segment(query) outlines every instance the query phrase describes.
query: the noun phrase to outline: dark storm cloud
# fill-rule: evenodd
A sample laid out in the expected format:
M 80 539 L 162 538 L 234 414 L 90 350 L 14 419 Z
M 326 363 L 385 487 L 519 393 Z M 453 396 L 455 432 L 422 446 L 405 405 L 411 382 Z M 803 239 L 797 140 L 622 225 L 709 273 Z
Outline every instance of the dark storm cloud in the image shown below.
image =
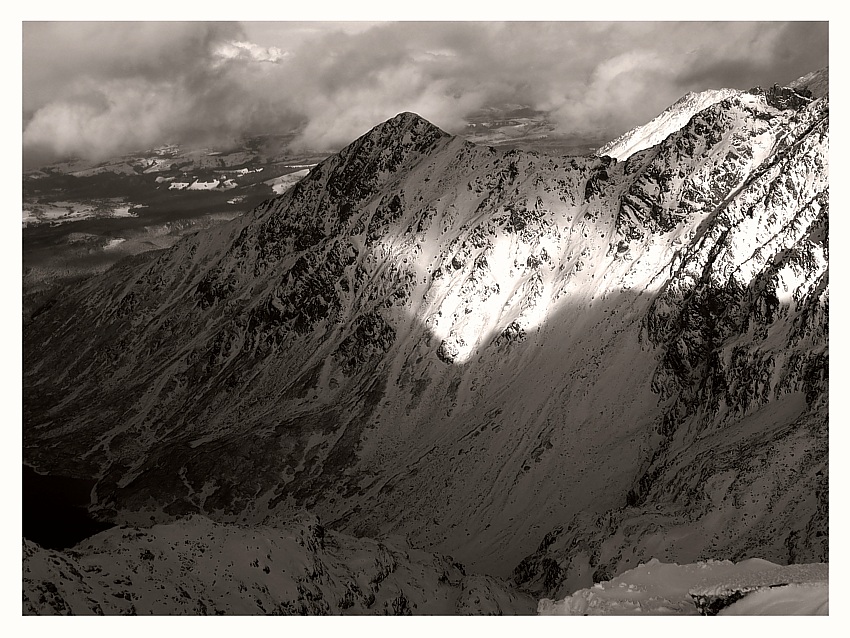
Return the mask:
M 651 118 L 688 91 L 730 86 L 740 88 L 788 81 L 827 64 L 827 23 L 776 23 L 405 22 L 399 23 L 96 23 L 24 24 L 24 146 L 31 156 L 79 154 L 97 157 L 171 141 L 229 142 L 248 132 L 283 132 L 298 124 L 303 147 L 336 149 L 373 126 L 403 110 L 415 111 L 451 132 L 459 130 L 470 114 L 483 108 L 521 105 L 546 112 L 563 135 L 612 137 Z
M 723 56 L 701 56 L 696 59 L 692 68 L 686 70 L 678 80 L 684 86 L 699 85 L 718 86 L 722 83 L 738 88 L 749 88 L 759 85 L 771 85 L 775 83 L 787 83 L 810 72 L 825 66 L 828 52 L 828 22 L 794 22 L 790 23 L 755 23 L 741 33 L 741 37 L 734 40 L 734 47 L 727 47 Z M 723 23 L 712 26 L 720 37 L 723 33 Z M 745 50 L 752 50 L 761 54 L 750 56 L 740 55 Z
M 154 23 L 132 22 L 106 23 L 59 23 L 39 22 L 23 24 L 23 99 L 25 112 L 49 101 L 77 91 L 88 82 L 133 79 L 155 82 L 178 78 L 202 67 L 213 42 L 240 38 L 242 31 L 237 23 Z
M 265 78 L 262 63 L 283 58 L 283 52 L 255 47 L 245 42 L 242 28 L 235 23 L 33 23 L 24 25 L 23 49 L 24 57 L 23 107 L 25 156 L 30 154 L 29 163 L 52 156 L 79 155 L 96 159 L 169 141 L 222 143 L 234 140 L 256 123 L 266 104 L 261 91 Z

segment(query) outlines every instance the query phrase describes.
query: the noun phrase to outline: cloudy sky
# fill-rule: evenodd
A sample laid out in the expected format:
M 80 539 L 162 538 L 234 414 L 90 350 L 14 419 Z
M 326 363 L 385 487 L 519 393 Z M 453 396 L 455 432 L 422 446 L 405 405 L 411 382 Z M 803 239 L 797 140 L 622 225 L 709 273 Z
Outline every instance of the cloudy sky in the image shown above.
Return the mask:
M 521 105 L 545 112 L 563 137 L 609 139 L 650 119 L 686 92 L 723 87 L 743 88 L 787 82 L 828 64 L 828 23 L 820 22 L 280 22 L 22 22 L 24 162 L 29 168 L 69 155 L 98 159 L 169 142 L 227 144 L 247 134 L 298 131 L 297 145 L 311 150 L 335 150 L 397 112 L 414 111 L 450 132 L 460 131 L 469 115 L 484 108 Z

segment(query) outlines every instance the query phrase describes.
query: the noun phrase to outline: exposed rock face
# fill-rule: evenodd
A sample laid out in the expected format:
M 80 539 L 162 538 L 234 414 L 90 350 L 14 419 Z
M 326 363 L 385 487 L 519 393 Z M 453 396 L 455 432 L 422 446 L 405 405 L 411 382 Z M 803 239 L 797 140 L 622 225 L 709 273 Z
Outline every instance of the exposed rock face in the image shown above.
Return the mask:
M 449 558 L 367 539 L 357 539 L 325 530 L 313 516 L 286 527 L 221 525 L 197 515 L 179 522 L 142 529 L 128 528 L 101 533 L 72 550 L 59 552 L 43 549 L 25 539 L 23 543 L 23 613 L 45 615 L 161 615 L 165 614 L 216 615 L 232 614 L 309 615 L 363 615 L 460 614 L 493 615 L 532 613 L 537 601 L 512 591 L 492 577 L 467 575 L 463 566 Z
M 733 94 L 695 115 L 661 143 L 618 162 L 609 157 L 563 158 L 477 147 L 451 137 L 411 113 L 396 116 L 318 166 L 293 188 L 243 218 L 188 238 L 167 251 L 128 261 L 72 290 L 35 315 L 25 330 L 25 460 L 42 469 L 98 476 L 97 510 L 130 522 L 200 513 L 222 522 L 260 523 L 271 513 L 313 509 L 331 528 L 359 535 L 407 534 L 414 546 L 452 554 L 475 570 L 504 575 L 538 546 L 513 575 L 521 585 L 550 594 L 589 583 L 653 555 L 674 560 L 745 556 L 755 545 L 770 547 L 772 561 L 825 559 L 827 537 L 828 100 L 795 93 L 778 100 L 763 92 Z

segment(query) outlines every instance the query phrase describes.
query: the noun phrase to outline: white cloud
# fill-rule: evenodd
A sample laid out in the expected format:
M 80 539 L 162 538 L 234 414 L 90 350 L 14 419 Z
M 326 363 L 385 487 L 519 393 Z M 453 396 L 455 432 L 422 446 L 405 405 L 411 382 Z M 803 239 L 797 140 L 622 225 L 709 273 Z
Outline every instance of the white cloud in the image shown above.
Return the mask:
M 236 59 L 275 63 L 281 60 L 290 54 L 277 47 L 263 47 L 250 42 L 240 41 L 231 41 L 218 44 L 213 51 L 213 55 L 224 59 L 231 60 Z

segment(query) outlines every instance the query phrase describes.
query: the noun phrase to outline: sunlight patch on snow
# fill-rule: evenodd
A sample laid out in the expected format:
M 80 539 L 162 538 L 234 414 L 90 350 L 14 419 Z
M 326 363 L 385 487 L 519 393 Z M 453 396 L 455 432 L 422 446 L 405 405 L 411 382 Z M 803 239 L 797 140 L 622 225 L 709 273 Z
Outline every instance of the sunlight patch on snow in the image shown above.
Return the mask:
M 774 138 L 770 131 L 766 131 L 752 138 L 750 142 L 752 146 L 753 156 L 751 163 L 752 166 L 759 166 L 772 152 L 774 144 Z
M 24 227 L 34 223 L 38 223 L 39 220 L 37 216 L 35 216 L 31 210 L 23 209 L 22 222 Z
M 809 278 L 804 272 L 796 272 L 790 268 L 784 268 L 779 274 L 779 280 L 776 287 L 776 296 L 780 304 L 786 306 L 790 306 L 794 300 L 794 291 L 803 287 L 809 282 Z
M 271 186 L 274 193 L 280 195 L 299 181 L 309 173 L 309 169 L 304 169 L 268 180 L 264 182 L 267 185 Z
M 530 330 L 543 324 L 549 311 L 552 291 L 544 282 L 537 286 L 525 265 L 532 248 L 512 236 L 500 235 L 494 239 L 492 248 L 486 252 L 487 268 L 470 274 L 465 266 L 455 275 L 450 266 L 451 260 L 441 266 L 449 272 L 443 281 L 438 281 L 436 288 L 443 292 L 437 295 L 437 302 L 429 318 L 429 326 L 435 337 L 448 343 L 453 353 L 453 360 L 460 364 L 467 362 L 489 339 L 515 321 L 519 321 L 523 329 Z
M 114 217 L 137 217 L 137 213 L 131 212 L 130 206 L 123 206 L 117 208 L 113 210 L 112 215 Z
M 412 256 L 409 243 L 402 240 L 398 246 L 386 238 L 371 251 L 367 262 L 380 263 L 389 260 L 401 269 L 415 269 L 416 285 L 411 312 L 451 354 L 451 360 L 460 365 L 470 360 L 496 336 L 511 326 L 526 333 L 541 329 L 552 315 L 570 304 L 585 307 L 604 296 L 601 290 L 612 285 L 624 291 L 634 290 L 637 295 L 656 292 L 664 281 L 658 277 L 657 266 L 662 255 L 667 261 L 674 252 L 667 237 L 649 242 L 625 255 L 611 253 L 607 241 L 579 239 L 573 235 L 542 234 L 529 243 L 514 233 L 497 232 L 489 237 L 487 248 L 471 248 L 469 241 L 458 241 L 448 253 L 438 252 L 439 241 L 426 236 L 416 240 L 418 251 Z M 574 270 L 577 259 L 581 259 L 586 267 Z M 672 234 L 680 238 L 688 229 L 683 228 Z M 593 228 L 592 235 L 604 231 L 604 227 Z M 429 233 L 440 226 L 435 220 Z M 473 265 L 481 259 L 484 266 Z M 438 269 L 441 276 L 432 277 Z
M 221 181 L 214 179 L 210 181 L 202 181 L 198 180 L 189 185 L 186 190 L 213 190 L 219 187 Z
M 119 245 L 125 242 L 127 240 L 124 238 L 116 238 L 110 240 L 104 247 L 105 251 L 116 249 Z

